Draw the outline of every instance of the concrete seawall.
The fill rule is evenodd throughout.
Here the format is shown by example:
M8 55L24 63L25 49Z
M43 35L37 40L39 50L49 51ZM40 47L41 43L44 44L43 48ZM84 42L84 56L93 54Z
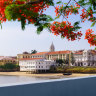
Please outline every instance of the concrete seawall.
M87 78L76 79L62 80L58 81L60 80L55 81L55 80L51 82L36 83L20 85L10 86L1 86L0 89L0 96L96 96L96 77L89 77L91 78L85 77Z

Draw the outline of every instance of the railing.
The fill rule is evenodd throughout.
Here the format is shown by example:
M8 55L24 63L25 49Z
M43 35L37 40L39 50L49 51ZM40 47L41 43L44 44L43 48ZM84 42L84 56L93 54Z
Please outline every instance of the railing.
M31 83L27 84L29 83L26 84L14 85L15 84L8 86L10 85L3 86L3 84L0 88L0 96L96 96L96 76L92 77L91 75L91 77L81 78L72 78L71 80L71 78L56 80L48 81L48 80L43 82Z

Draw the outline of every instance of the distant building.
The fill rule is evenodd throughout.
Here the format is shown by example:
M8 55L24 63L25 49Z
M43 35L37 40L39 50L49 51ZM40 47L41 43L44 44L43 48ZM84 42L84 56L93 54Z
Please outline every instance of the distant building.
M41 65L43 64L47 65L44 63L45 61L48 62L48 61L45 60L48 60L53 62L53 60L55 61L56 59L60 59L69 61L69 65L72 66L96 66L96 51L94 50L84 50L72 51L68 50L60 51L55 51L55 47L53 43L52 43L50 47L49 52L41 52L33 54L27 52L23 52L23 54L18 54L17 57L18 63L23 62L21 61L22 59L24 63L24 60L27 60L26 62L30 62L28 60L31 60L33 62L40 62L41 59L42 63ZM27 65L27 63L26 64L27 68L26 70L29 68L30 69ZM72 60L73 58L74 59L73 61L75 62L72 62ZM22 69L23 67L22 65L21 68L22 66L21 70L24 70ZM34 58L39 58L38 60ZM33 69L35 68L36 70L35 66ZM39 66L38 64L37 66Z
M50 60L62 59L63 60L69 58L70 60L71 51L56 51L52 52L48 52L46 56L47 59Z
M15 57L4 56L0 56L0 65L5 65L3 64L9 63L16 64L17 62L17 58Z
M30 54L31 53L27 54L19 54L18 53L17 58L18 64L20 59L29 58L45 58L47 53L49 52L38 52L40 53Z
M53 65L56 63L52 60L48 60L41 58L24 58L19 60L20 71L29 71L37 73L40 72L46 72L51 68L49 67Z
M70 60L71 51L67 50L68 51L55 51L55 48L53 42L50 47L50 48L49 52L41 52L33 54L27 52L26 55L24 51L23 54L18 54L17 56L18 64L20 59L29 58L43 58L47 60L51 60L62 59L66 59Z
M96 51L94 50L82 50L74 52L75 64L74 62L73 66L96 66Z

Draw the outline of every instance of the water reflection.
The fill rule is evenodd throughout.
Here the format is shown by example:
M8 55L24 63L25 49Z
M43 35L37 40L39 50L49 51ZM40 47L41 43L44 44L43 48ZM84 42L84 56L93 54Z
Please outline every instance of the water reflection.
M51 78L49 78L44 77L46 78L42 77L44 78L40 77L42 78L38 77L25 76L0 76L0 84L7 84L14 83L18 83L22 82L20 83L25 82L36 81L49 80Z

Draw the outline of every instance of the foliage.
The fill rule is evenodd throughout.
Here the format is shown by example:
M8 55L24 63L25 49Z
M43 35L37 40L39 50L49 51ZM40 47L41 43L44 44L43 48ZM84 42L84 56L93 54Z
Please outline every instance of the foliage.
M63 59L56 59L56 63L60 66L62 66L62 67L66 65L69 65L69 56L67 54L68 58L61 60Z
M96 67L72 67L74 68L70 68L66 70L66 72L79 73L96 73Z
M50 72L55 72L56 70L56 66L52 65L51 67L50 65Z
M38 52L35 50L31 50L31 54L34 54Z
M14 69L20 67L18 65L10 63L6 63L6 64L0 66L1 69Z
M67 38L69 40L73 41L81 38L82 34L84 34L84 33L80 31L80 24L85 22L86 21L92 22L92 23L91 27L95 26L96 22L96 0L68 0L67 4L66 1L62 0L57 1L51 0L1 0L0 3L0 24L2 28L2 23L7 21L14 21L19 20L17 21L21 22L21 26L23 30L25 29L25 25L30 24L35 24L33 25L37 26L37 33L40 34L41 30L42 32L44 28L49 28L47 29L53 33L53 34L57 36L59 35L63 38ZM96 34L93 33L95 32L91 30L93 29L87 29L85 33L85 39L87 39L89 44L93 46L96 46ZM54 10L55 9L56 16L57 17L53 18L43 12L51 6L53 6ZM68 18L70 16L72 15L80 17L79 21L76 21L71 23ZM59 17L62 21L58 21Z
M64 72L66 73L67 72L70 73L68 72L75 73L96 73L96 67L72 67L64 66L66 67L61 68L63 67L56 67L55 73L56 72L61 72L59 73Z
M56 59L56 63L60 65L62 65L63 61L62 59Z
M72 52L71 54L71 63L74 64L75 62L74 54Z

